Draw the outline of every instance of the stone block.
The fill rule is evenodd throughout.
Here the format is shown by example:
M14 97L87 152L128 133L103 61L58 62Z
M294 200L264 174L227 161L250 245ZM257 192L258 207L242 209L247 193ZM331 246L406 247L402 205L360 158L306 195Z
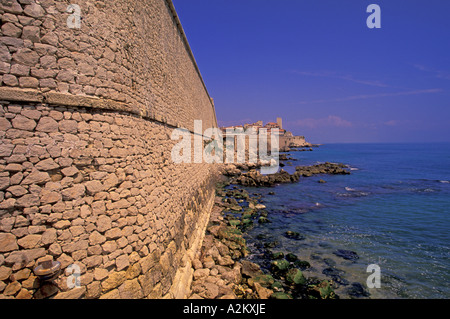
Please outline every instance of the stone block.
M121 300L122 299L142 299L144 296L142 289L137 278L132 280L127 280L118 288Z
M49 117L42 117L39 121L37 126L36 129L38 131L49 133L59 132L58 131L58 124L53 118Z
M7 252L17 250L18 248L16 237L12 234L6 233L0 233L0 252Z
M125 282L126 278L126 271L122 271L118 272L114 272L109 275L107 279L105 279L102 283L102 288L103 292L106 292L113 289L118 287Z
M11 122L12 122L12 126L17 129L22 130L33 131L36 126L36 122L33 120L21 115L17 115Z

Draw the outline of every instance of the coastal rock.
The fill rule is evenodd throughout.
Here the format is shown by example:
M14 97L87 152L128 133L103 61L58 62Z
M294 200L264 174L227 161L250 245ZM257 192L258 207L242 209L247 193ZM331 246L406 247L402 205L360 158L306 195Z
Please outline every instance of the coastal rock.
M288 253L286 256L286 260L291 261L289 262L294 262L298 260L298 258L295 254L291 253Z
M300 270L296 268L291 268L293 269L289 269L286 275L286 281L289 283L297 285L302 285L306 284L306 279L303 274Z
M246 277L254 277L260 275L264 274L263 273L260 268L260 266L252 262L246 260L242 260L241 262L242 266L242 275Z
M262 275L257 275L248 279L248 285L251 287L255 287L256 282L257 283L264 287L271 287L274 283L275 281L273 277L269 274L260 274Z
M300 234L300 233L293 231L286 231L284 234L285 237L291 239L297 240L301 240L305 239L305 236Z
M260 299L269 299L273 293L273 291L267 288L263 287L258 283L255 283L255 289Z
M325 162L325 163L308 166L296 166L296 172L302 176L307 177L314 175L320 174L343 175L347 175L351 173L347 169L346 171L347 165L340 163L333 163Z
M270 255L270 259L274 260L279 259L283 259L284 257L284 253L282 252L271 252Z
M232 183L250 187L265 187L272 186L276 184L297 182L301 176L307 177L319 174L345 175L351 173L346 169L347 165L339 163L333 163L325 162L325 163L308 166L297 166L295 171L292 175L282 169L277 173L265 175L256 170L251 170L247 172L243 172L238 175L234 170L233 172Z
M296 260L295 262L294 260L294 265L300 269L303 270L307 269L311 267L310 263L308 261L300 260Z
M333 267L330 267L326 268L321 272L327 276L332 278L334 282L338 283L342 285L348 285L349 283L346 279L342 278L342 276L344 273L344 271L338 269Z
M271 269L275 274L280 275L284 274L290 268L290 264L287 260L283 259L277 259L279 260L272 261L271 264Z
M271 295L271 299L293 299L291 295L287 293L283 292L275 292Z
M369 297L370 295L370 293L364 288L362 284L355 282L353 283L352 283L351 287L347 288L346 292L352 297L357 298L365 297Z
M310 299L335 299L337 298L336 294L335 294L331 284L328 280L325 280L316 285L312 285L308 286L308 295Z
M289 183L298 181L300 175L296 173L292 174L292 175L282 169L278 172L274 174L262 175L259 171L253 170L246 173L242 173L239 177L236 178L234 182L240 185L252 187L269 186L282 183Z
M349 250L342 249L338 249L338 250L333 252L335 255L344 259L354 261L358 259L359 259L359 257L356 252Z

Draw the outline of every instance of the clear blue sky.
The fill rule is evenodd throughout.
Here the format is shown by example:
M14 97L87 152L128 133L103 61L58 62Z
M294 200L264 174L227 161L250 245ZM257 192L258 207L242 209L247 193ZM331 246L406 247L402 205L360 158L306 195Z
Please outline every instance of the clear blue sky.
M173 0L176 9L209 92L214 99L219 125L228 125L259 121L269 122L281 115L285 128L315 143L352 142L450 142L450 1L446 0L261 0ZM366 7L373 2L381 7L381 29L368 29Z

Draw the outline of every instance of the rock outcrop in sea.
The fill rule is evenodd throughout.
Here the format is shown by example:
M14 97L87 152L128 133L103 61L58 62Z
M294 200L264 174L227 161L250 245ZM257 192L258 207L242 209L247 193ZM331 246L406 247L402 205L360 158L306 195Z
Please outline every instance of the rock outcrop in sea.
M251 168L247 171L242 171L235 164L230 164L225 168L224 175L231 177L231 183L244 186L255 187L264 186L262 187L272 186L276 184L297 182L302 177L308 177L321 174L344 175L350 174L347 165L339 163L332 163L327 162L309 166L296 166L296 171L292 174L290 174L286 171L282 169L278 172L273 174L264 175L254 168Z

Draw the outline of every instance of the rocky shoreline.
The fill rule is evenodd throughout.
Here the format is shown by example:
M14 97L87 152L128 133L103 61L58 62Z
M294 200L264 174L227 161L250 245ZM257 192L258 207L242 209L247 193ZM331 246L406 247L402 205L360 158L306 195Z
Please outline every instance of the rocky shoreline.
M257 194L250 194L244 189L236 185L249 186L270 186L280 183L295 182L304 177L320 174L350 174L345 164L325 163L311 166L297 166L294 174L290 174L282 170L276 174L262 175L255 170L256 165L228 165L224 167L221 181L217 183L215 203L201 249L196 259L192 262L194 270L190 299L333 299L338 298L333 289L333 280L320 280L316 278L306 278L302 271L310 267L308 261L300 260L295 254L272 253L268 248L266 258L270 264L270 272L263 271L259 265L245 259L248 254L248 250L244 236L245 231L257 223L261 224L270 222L265 206L259 202L261 196ZM292 231L287 231L285 236L297 240L301 240L301 235ZM270 242L266 246L270 249Z
M282 169L278 172L273 174L264 175L254 168L256 166L240 165L229 165L225 167L224 175L230 177L230 183L233 184L252 187L265 187L272 186L276 184L297 182L302 177L308 177L321 174L344 175L350 174L350 172L347 165L338 163L332 163L327 162L309 166L296 166L296 171L292 174L290 174L286 171Z

